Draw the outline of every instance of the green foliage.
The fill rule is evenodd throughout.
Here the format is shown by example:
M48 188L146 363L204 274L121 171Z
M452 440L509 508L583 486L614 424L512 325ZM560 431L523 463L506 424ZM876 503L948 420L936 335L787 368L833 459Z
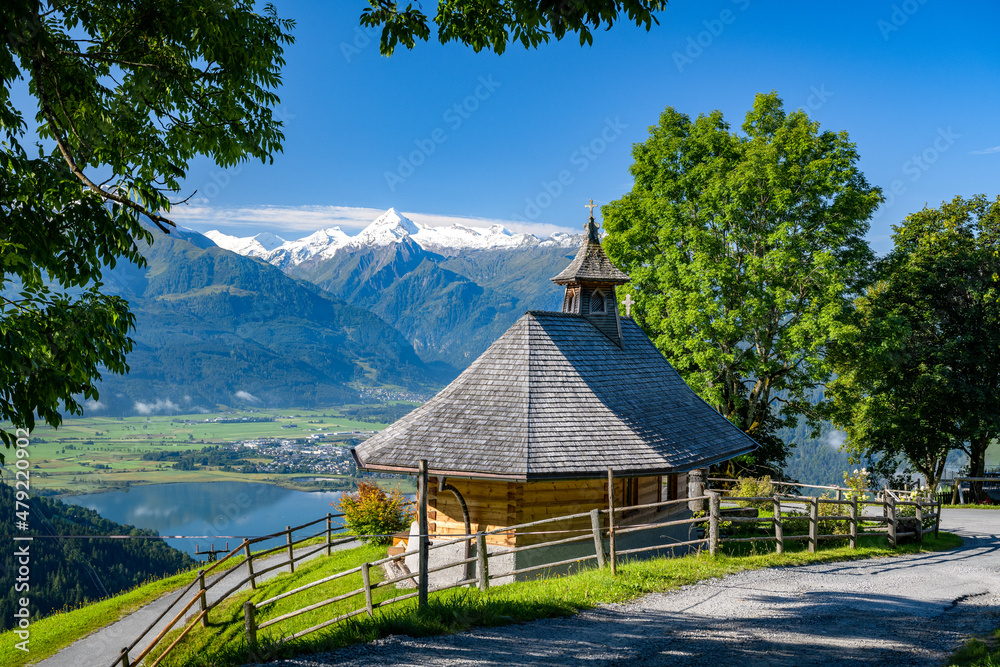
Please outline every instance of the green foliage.
M271 6L259 15L248 0L175 1L159 0L139 4L13 0L0 8L0 26L5 37L0 52L0 75L5 83L0 96L0 207L4 219L0 239L0 417L17 427L32 428L36 417L58 426L63 411L79 415L82 399L98 399L96 382L104 371L124 374L134 319L123 299L102 293L103 270L122 260L143 265L140 245L153 239L140 220L145 217L165 231L171 223L164 217L193 157L203 153L222 166L233 166L250 156L265 161L282 145L281 123L272 117L284 44L290 43L291 22L279 19ZM31 128L11 93L14 80L24 79L36 105ZM0 428L0 437L9 448L12 433ZM36 158L25 147L41 139Z
M44 573L44 577L32 577L30 584L31 608L36 619L60 610L75 607L123 592L151 578L164 576L193 566L194 562L188 555L169 546L161 539L149 539L155 532L122 525L102 518L94 511L55 500L34 497L27 501L30 533L38 536L30 543L31 572ZM15 590L16 568L0 568L0 591L5 591L0 598L0 630L11 629L18 598L23 596ZM0 534L9 536L23 533L15 527L15 488L0 483ZM51 535L132 535L138 539L60 539L41 537ZM24 505L17 505L16 510L23 511Z
M407 505L407 501L398 490L394 489L388 494L376 484L359 481L357 493L345 493L339 501L338 508L345 515L344 519L350 533L358 536L364 544L382 545L391 544L393 534L409 528L414 516L413 512Z
M437 10L434 20L440 42L458 41L470 46L477 52L486 49L503 54L509 41L518 41L526 48L535 47L552 39L560 40L568 33L579 33L580 44L592 44L592 30L605 26L609 28L622 16L647 30L657 21L653 12L666 8L667 0L572 0L568 2L539 2L532 0L436 0ZM432 31L420 4L407 3L403 10L396 0L368 0L369 7L364 8L361 18L362 25L383 27L380 48L383 55L391 55L398 43L413 49L416 39L427 41Z
M751 464L779 470L787 453L776 434L777 428L795 426L799 414L818 424L811 400L816 389L831 377L825 351L838 334L851 307L848 296L862 288L873 254L864 239L869 218L882 199L880 189L870 186L857 166L858 155L846 132L824 131L801 110L786 113L776 93L758 95L738 135L717 111L694 120L668 106L645 143L634 145L631 172L635 180L632 191L603 209L608 235L603 245L612 259L632 277L624 289L635 301L632 315L689 385L714 407L770 450Z
M986 446L997 435L1000 414L1000 198L992 202L982 195L967 199L957 197L935 209L925 208L894 228L894 250L877 264L877 281L856 300L856 318L830 352L839 376L828 388L833 401L832 420L848 433L848 447L855 457L880 458L889 469L876 472L891 474L898 458L904 458L933 486L940 480L948 453L957 448L969 455L971 475L983 476Z
M766 498L771 499L776 492L770 477L755 478L751 477L738 477L734 486L728 494L734 497ZM760 510L770 509L774 506L771 500L761 501L737 501L737 505L744 507L754 507Z

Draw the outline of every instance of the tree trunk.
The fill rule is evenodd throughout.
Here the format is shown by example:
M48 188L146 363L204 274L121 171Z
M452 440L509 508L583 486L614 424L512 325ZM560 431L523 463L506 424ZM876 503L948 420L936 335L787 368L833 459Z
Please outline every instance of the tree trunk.
M979 477L983 477L985 473L985 454L990 441L989 435L981 435L971 438L969 452L970 456L969 467L969 476L974 478ZM970 495L976 503L982 502L985 498L982 489L982 482L972 482Z

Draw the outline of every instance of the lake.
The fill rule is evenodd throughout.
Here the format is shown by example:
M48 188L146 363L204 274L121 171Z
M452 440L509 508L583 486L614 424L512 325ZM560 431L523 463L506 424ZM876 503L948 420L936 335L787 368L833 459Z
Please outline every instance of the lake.
M336 513L336 508L330 506L330 502L338 502L343 492L337 491L302 492L267 484L240 482L210 482L206 483L179 483L136 486L120 491L62 497L63 502L96 510L102 517L121 523L158 531L161 535L192 536L165 540L172 546L194 556L196 545L205 551L213 541L216 549L224 548L228 539L230 548L235 548L244 537L255 537L276 532L321 518L328 512ZM296 538L317 532L326 524L318 524L295 534ZM271 547L283 542L279 539L256 545L255 550Z

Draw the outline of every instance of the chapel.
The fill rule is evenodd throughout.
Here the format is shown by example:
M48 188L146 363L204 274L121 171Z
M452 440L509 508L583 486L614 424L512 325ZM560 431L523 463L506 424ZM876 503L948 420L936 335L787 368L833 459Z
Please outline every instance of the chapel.
M428 497L430 534L437 538L465 534L467 522L472 533L608 507L608 468L614 472L613 497L616 508L687 497L689 473L753 450L758 444L696 395L630 317L620 315L616 288L630 280L605 254L592 209L582 244L573 261L552 280L565 288L560 312L530 311L523 315L456 379L433 398L352 450L360 470L416 474L420 459L427 459L430 478ZM683 503L667 508L623 514L620 526L644 523L688 511ZM499 548L529 545L541 539L534 530L488 536L488 543ZM552 525L552 530L590 529L588 518ZM536 561L545 549L528 552Z

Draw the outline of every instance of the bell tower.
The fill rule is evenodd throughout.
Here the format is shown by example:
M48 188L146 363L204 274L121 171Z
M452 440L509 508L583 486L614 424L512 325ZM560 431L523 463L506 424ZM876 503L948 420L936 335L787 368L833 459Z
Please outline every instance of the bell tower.
M587 319L618 346L622 346L621 328L616 299L615 286L629 282L629 276L616 267L606 255L600 243L599 227L593 215L594 205L592 199L587 206L590 210L590 216L584 227L586 233L581 247L573 261L551 281L566 287L561 312L579 315Z

